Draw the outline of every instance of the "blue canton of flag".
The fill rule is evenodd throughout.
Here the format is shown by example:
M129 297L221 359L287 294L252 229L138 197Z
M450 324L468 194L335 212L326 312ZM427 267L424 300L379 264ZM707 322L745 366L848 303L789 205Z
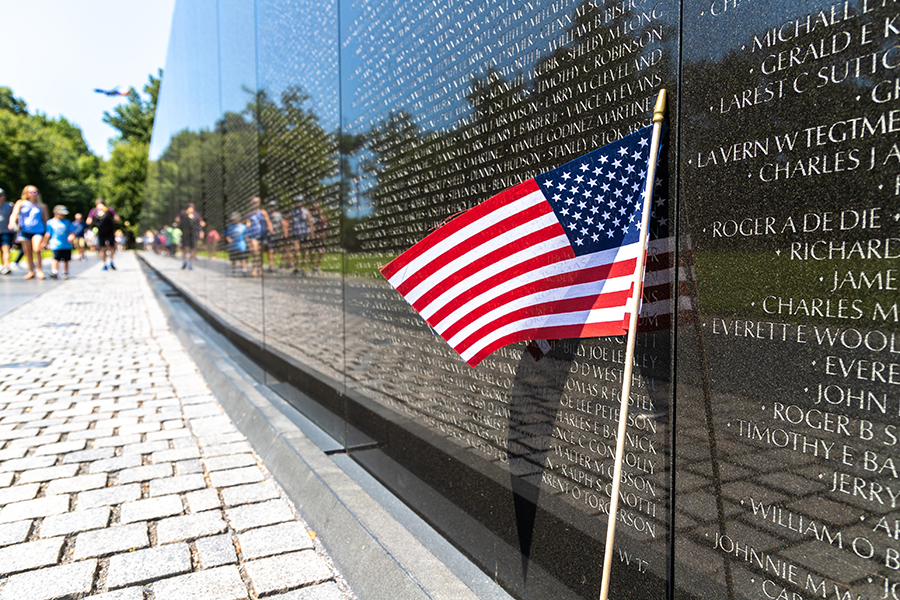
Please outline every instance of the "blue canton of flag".
M638 241L642 212L642 199L650 148L650 127L638 131L555 169L539 175L535 179L553 209L577 256L598 252Z

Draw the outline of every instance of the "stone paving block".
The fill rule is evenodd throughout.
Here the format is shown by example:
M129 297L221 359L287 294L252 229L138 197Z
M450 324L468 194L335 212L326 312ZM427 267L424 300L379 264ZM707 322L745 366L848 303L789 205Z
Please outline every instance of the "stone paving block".
M89 440L106 439L113 436L113 429L101 426L102 420L95 428L72 432L67 435L67 439L71 441L72 440L82 439ZM103 444L99 446L95 445L95 447L111 447Z
M231 421L227 416L222 415L220 416L198 418L190 420L190 426L195 435L200 436L206 436L227 434L237 431Z
M29 434L27 437L21 437L12 440L8 443L8 447L37 447L43 445L55 443L59 441L62 435L58 433L53 434L33 435L36 433L32 430L27 430Z
M171 429L154 432L146 434L147 440L152 441L170 440L178 438L188 438L192 437L191 431L186 428L182 428L178 429Z
M96 557L149 546L149 541L146 522L140 522L79 533L76 538L73 556L75 560Z
M143 600L144 598L143 588L139 586L135 587L123 588L109 592L90 596L90 600Z
M105 447L127 447L131 445L139 444L141 441L141 435L137 434L125 436L113 436L98 438L94 440L94 448Z
M81 431L87 429L90 424L86 422L72 422L44 428L44 433L70 433L76 431Z
M282 594L267 597L266 600L344 600L345 596L341 592L337 585L333 582L328 582L303 588ZM97 600L93 596L91 600Z
M171 462L192 459L200 459L200 454L199 449L195 443L190 446L153 452L150 459L154 463Z
M109 506L140 499L141 491L140 484L135 483L88 491L79 493L76 502L76 507L81 510L101 506Z
M265 502L226 509L226 515L233 528L237 531L243 531L249 529L291 520L295 518L288 504L282 500L272 500Z
M89 592L93 584L93 578L97 565L97 560L89 560L31 571L9 577L0 594L0 600L53 600L58 598L78 596Z
M175 470L177 475L195 474L204 472L203 465L199 459L192 459L190 460L184 460L175 463Z
M32 522L31 520L24 520L0 525L0 547L12 544L17 544L25 541L30 533Z
M120 484L131 483L172 476L173 472L171 463L165 463L161 464L147 465L121 470L118 474L118 480Z
M75 464L69 464L29 470L22 473L17 482L19 484L35 482L42 482L56 479L72 477L78 471L79 465Z
M161 430L159 423L147 422L143 422L130 425L119 426L118 435L127 435L145 433Z
M46 428L52 426L60 425L66 422L66 418L42 418L44 419L26 422L21 424L21 428L26 429L30 429L33 431L37 429L44 429L44 434L48 435L61 433L59 432L52 432L46 431Z
M36 413L32 412L30 413L25 413L18 415L10 416L3 419L4 424L15 423L27 423L33 421L39 421L43 420L47 413L45 412L40 412Z
M216 456L205 458L204 462L207 468L211 472L249 466L257 466L257 460L252 454L246 453L241 454L233 454L221 456Z
M78 492L106 487L107 482L107 475L104 473L76 476L63 479L57 479L50 482L47 486L45 493L47 495L61 494L73 492Z
M196 438L192 436L188 437L183 437L175 438L169 441L173 449L187 448L188 447L194 448L198 448L198 443Z
M308 550L246 562L245 569L249 576L254 590L260 596L277 592L283 592L296 588L324 582L333 578L331 570L321 557L311 550Z
M65 457L63 457L63 463L66 464L78 462L86 462L109 458L113 456L115 452L114 448L103 448L91 449L75 452L67 453Z
M208 511L204 512L162 519L157 524L157 535L158 543L163 544L184 541L220 533L225 530L227 526L219 511Z
M174 577L152 583L154 600L242 600L249 597L247 590L236 566L224 566Z
M114 417L103 422L104 427L119 428L138 424L138 421L136 417L124 418L120 416L118 417ZM112 404L111 409L121 410L126 407L121 407L113 405Z
M190 474L151 480L150 484L150 496L160 496L181 493L206 488L206 482L202 474Z
M252 448L248 442L242 441L216 445L207 446L202 449L203 455L207 457L231 454L235 454L252 452Z
M35 452L34 455L44 455L61 454L73 451L83 450L87 444L86 440L73 440L40 446Z
M69 507L69 498L66 494L59 496L50 496L9 504L0 509L0 523L5 523L46 516L67 512Z
M249 530L237 535L243 557L247 560L295 551L313 549L313 542L304 526L297 521L290 521L276 525Z
M143 583L169 576L184 573L191 570L191 554L188 545L183 543L160 546L112 556L110 560L106 581L108 588L114 588Z
M91 473L104 472L114 472L122 469L140 466L142 463L141 455L129 455L127 456L116 456L111 458L99 460L90 463L89 469ZM109 450L113 450L111 447Z
M62 545L65 541L63 537L49 539L17 544L0 548L0 576L55 564L58 560Z
M9 429L5 431L0 431L0 441L17 439L30 437L33 435L33 431L26 430L22 429Z
M135 501L122 504L120 516L120 522L125 523L131 523L137 521L150 520L180 514L184 511L180 496L176 495L170 495L161 497Z
M189 508L192 513L197 513L211 509L220 507L220 502L219 497L215 489L209 488L187 493L185 496Z
M55 464L57 460L57 456L30 456L4 461L0 466L0 472L16 472L31 469L35 469L49 467Z
M201 403L195 403L190 405L186 405L183 409L184 418L189 419L193 419L201 417L216 416L221 416L222 412L217 403L213 398L209 398L209 401Z
M270 482L265 481L259 483L230 487L222 490L222 497L226 506L234 506L275 499L280 496L279 492L275 485Z
M64 513L44 518L40 528L40 537L49 537L81 532L108 526L111 510L107 505L95 508Z
M169 449L169 445L167 441L149 441L147 442L137 443L123 448L123 455L133 455L148 454Z
M24 457L27 452L28 452L28 448L24 447L13 447L0 450L0 462L12 459L16 459Z
M199 561L201 568L206 569L227 564L233 564L237 563L237 558L235 548L230 534L225 534L197 539L195 543L199 557Z
M213 486L219 488L263 481L265 478L259 467L255 466L220 471L210 472L210 480Z
M2 488L10 486L15 475L15 473L11 472L4 473L0 473L0 488Z
M218 435L205 435L199 436L199 441L201 446L211 446L222 445L246 441L245 436L239 432L230 433Z
M0 506L6 505L11 503L34 499L37 495L38 491L40 487L40 483L32 483L24 485L17 485L0 489Z

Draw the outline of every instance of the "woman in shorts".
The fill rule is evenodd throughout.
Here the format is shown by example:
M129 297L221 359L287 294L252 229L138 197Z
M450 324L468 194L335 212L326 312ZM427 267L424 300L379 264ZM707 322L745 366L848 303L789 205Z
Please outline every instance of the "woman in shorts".
M31 279L35 277L39 279L46 279L42 269L42 262L40 250L45 232L45 224L47 217L47 208L41 200L39 190L35 186L29 185L23 189L21 197L15 204L10 219L10 223L18 232L16 239L20 244L24 252L28 266L28 272L23 279Z

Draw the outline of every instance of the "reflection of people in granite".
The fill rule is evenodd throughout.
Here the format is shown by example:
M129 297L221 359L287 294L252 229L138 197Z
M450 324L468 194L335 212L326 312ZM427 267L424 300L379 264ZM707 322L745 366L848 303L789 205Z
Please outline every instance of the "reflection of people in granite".
M328 225L328 219L322 212L319 202L313 202L309 211L312 225L310 247L310 265L313 273L320 273L320 264L325 252L325 244Z
M231 224L226 228L225 235L226 242L228 243L229 257L231 263L232 277L237 275L237 265L239 261L241 265L241 273L246 276L247 270L247 226L242 222L239 214L235 212L231 214Z
M211 229L206 235L206 243L207 247L208 255L210 259L215 259L216 253L221 237L219 233L216 229Z
M293 239L293 245L296 263L294 268L293 273L301 276L305 276L306 260L309 249L311 235L314 230L314 224L310 212L306 207L306 203L303 195L298 195L294 206L291 211L291 235ZM312 261L310 258L310 267Z
M247 220L247 235L249 251L251 254L252 265L251 276L262 275L263 271L262 264L262 251L268 247L269 239L273 232L272 226L267 211L261 208L261 201L259 197L253 197L251 200L250 213Z
M276 254L280 259L279 265L286 266L290 264L285 261L285 245L287 241L287 229L283 215L279 209L276 201L269 202L269 216L273 231L268 250L270 272L274 267Z
M187 207L176 218L175 223L182 231L182 248L183 262L182 269L188 268L192 270L193 261L196 256L198 241L204 237L203 229L206 225L199 213L196 211L193 203L189 203Z

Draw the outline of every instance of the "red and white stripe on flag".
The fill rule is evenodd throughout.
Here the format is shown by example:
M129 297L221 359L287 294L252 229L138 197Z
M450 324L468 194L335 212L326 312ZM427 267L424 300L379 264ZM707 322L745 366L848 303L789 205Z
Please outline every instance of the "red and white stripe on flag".
M631 296L637 256L643 185L647 163L649 131L642 130L615 143L502 192L449 221L380 270L384 276L422 317L472 367L496 350L517 341L621 335L627 331L626 305Z

